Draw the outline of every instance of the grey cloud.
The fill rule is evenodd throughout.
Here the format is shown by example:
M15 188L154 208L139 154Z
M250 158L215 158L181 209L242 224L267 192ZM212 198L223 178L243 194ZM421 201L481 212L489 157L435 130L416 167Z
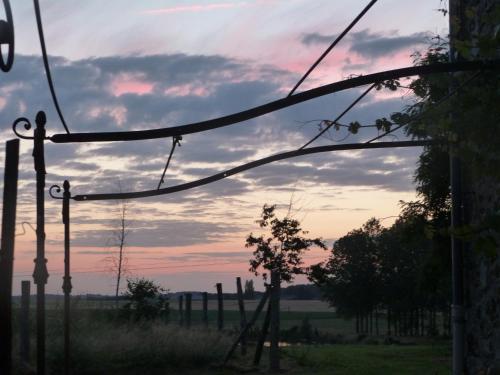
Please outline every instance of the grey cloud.
M349 51L354 52L366 58L379 58L384 56L388 56L405 49L411 52L410 48L427 43L430 38L429 33L421 32L403 36L398 35L394 33L390 35L379 33L373 33L368 28L362 31L349 33L345 38L350 44ZM336 37L336 35L326 35L318 33L310 33L302 36L301 42L306 45L325 44L330 44Z
M154 247L185 246L223 241L226 236L232 233L238 232L242 229L238 225L223 223L212 223L192 221L174 220L153 220L143 222L143 227L136 221L130 224L130 232L127 238L127 246ZM113 234L113 230L95 230L83 231L79 230L72 233L72 244L75 246L105 246L109 245Z

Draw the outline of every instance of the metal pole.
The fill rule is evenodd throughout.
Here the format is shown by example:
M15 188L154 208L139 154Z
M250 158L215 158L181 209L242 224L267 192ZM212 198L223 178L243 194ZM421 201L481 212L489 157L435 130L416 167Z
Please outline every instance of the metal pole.
M39 111L35 117L36 126L34 133L34 147L33 152L34 164L34 168L36 172L36 216L37 224L36 231L37 243L35 265L33 276L37 289L37 375L45 375L45 288L49 275L47 269L47 260L45 257L45 227L44 223L45 189L45 176L46 174L44 156L44 147L46 116L43 111Z
M19 154L19 139L6 141L6 154L4 174L3 209L1 235L0 266L0 374L10 375L12 370L12 286L15 234L16 209L17 199L18 166Z
M452 201L451 218L451 228L452 234L451 238L452 272L452 311L453 331L452 335L453 341L453 375L462 375L464 371L465 335L465 319L464 296L464 284L463 279L464 275L463 266L463 244L461 240L456 237L455 230L462 226L462 215L461 163L459 158L455 154L452 148L450 156L451 203Z
M62 289L64 293L64 370L66 375L70 374L70 297L72 286L70 272L70 199L71 197L69 181L65 180L63 184L63 203L62 216L64 227L64 273Z
M465 368L464 364L465 354L465 319L464 296L463 244L456 234L456 230L463 225L462 215L463 211L462 190L462 168L456 145L452 143L450 147L450 180L451 202L451 247L452 269L452 312L453 330L452 334L453 348L453 375L463 375ZM454 44L460 37L463 32L460 28L463 20L463 7L462 0L450 0L449 5L450 48L449 57L451 63L456 62L458 57ZM453 82L450 86L450 91L454 89ZM450 116L453 126L453 112Z

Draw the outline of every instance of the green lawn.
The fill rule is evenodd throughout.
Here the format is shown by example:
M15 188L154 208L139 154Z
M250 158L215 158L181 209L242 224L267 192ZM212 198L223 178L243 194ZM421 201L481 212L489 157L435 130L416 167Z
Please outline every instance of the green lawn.
M333 345L293 347L287 348L283 351L289 361L287 365L296 364L291 369L293 374L328 374L345 375L364 374L368 375L381 374L387 375L416 374L425 374L430 375L447 374L451 373L451 348L448 344L430 345L399 346L393 345Z

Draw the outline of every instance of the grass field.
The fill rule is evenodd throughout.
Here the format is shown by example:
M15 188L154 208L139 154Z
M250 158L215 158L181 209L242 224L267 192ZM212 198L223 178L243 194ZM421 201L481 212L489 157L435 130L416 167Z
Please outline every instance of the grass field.
M238 331L240 315L235 307L236 301L227 300L225 304L224 318L225 328L222 333L216 332L217 312L213 303L209 305L209 329L202 327L200 306L194 303L192 315L193 327L189 330L179 327L179 315L173 304L169 319L152 323L132 323L120 317L120 310L111 302L94 306L80 302L73 303L72 318L72 332L73 374L178 374L225 375L240 372L259 374L266 369L266 351L259 369L252 369L253 344L257 331L252 332L248 356L244 357L237 355L230 362L230 368L221 368L220 363ZM282 348L282 366L289 374L445 374L450 372L450 343L446 340L437 341L426 338L398 338L390 346L384 335L383 316L379 318L381 335L362 338L355 334L355 325L353 321L340 318L325 304L319 301L285 301L281 315L282 338L288 339L287 332L299 331L306 317L313 329L329 339L321 341L313 338L314 344L304 344L311 341L290 341L290 345ZM62 354L62 306L54 303L47 312L47 345L50 374L61 374ZM32 360L35 356L34 310L31 316L32 348ZM255 303L247 303L248 317L252 312ZM31 374L28 370L17 374ZM330 343L321 345L317 342Z

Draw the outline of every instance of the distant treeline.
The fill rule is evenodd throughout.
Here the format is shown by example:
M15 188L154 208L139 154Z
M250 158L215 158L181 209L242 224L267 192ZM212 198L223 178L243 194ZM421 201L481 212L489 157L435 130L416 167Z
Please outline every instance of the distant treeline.
M281 298L289 300L317 300L321 299L321 293L319 288L313 284L304 284L300 285L292 285L281 289ZM93 294L85 294L83 295L76 295L72 298L81 298L90 301L115 301L116 297L111 295ZM165 294L172 300L176 299L177 297L186 293L191 293L193 300L201 300L203 291L183 291L181 292L169 293ZM250 299L259 299L264 293L259 291L254 291L252 296L245 295L245 298ZM63 295L55 295L47 294L47 300L63 300ZM236 293L223 293L224 299L237 299ZM208 299L213 300L217 299L217 293L208 293ZM119 296L118 300L125 300L125 296ZM19 299L21 297L12 297L15 299Z

